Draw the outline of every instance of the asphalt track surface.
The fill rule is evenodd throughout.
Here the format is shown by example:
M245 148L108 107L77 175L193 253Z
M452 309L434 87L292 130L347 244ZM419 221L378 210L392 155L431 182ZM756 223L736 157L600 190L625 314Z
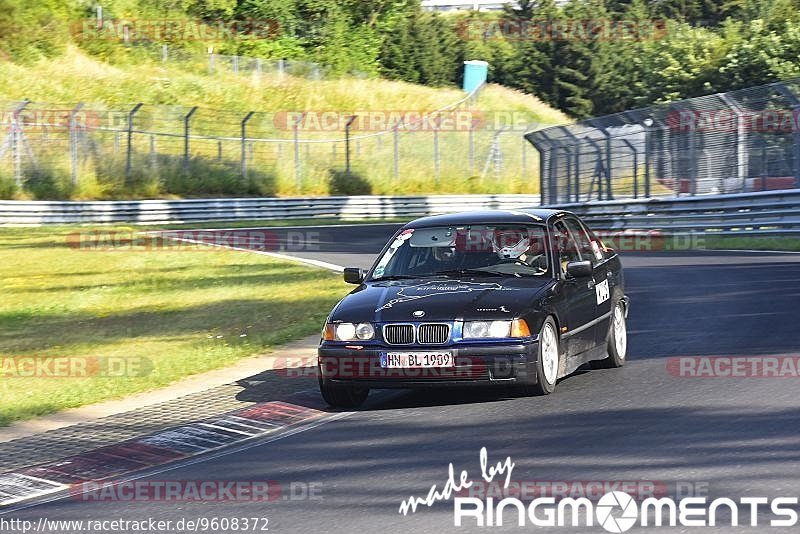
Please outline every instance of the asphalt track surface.
M800 380L791 378L692 378L673 376L668 369L670 358L685 356L797 355L800 350L800 254L735 252L629 253L622 256L632 305L629 320L629 362L623 369L581 371L562 380L552 396L525 398L472 390L373 393L363 409L293 436L151 476L152 480L271 480L320 484L322 500L280 500L269 503L234 502L198 503L56 501L13 512L14 519L163 519L268 516L270 532L429 532L474 531L474 527L454 529L451 499L403 517L398 511L401 502L411 496L425 497L432 484L443 487L451 461L456 471L467 470L471 479L480 479L479 450L486 446L490 464L510 456L515 464L512 477L516 481L657 481L669 487L691 484L713 497L800 497ZM367 267L397 225L338 228L320 227L316 250L289 253L342 265ZM798 532L795 528L674 527L670 532ZM605 532L600 526L545 529L528 526L512 530L567 532ZM651 532L663 529L634 527L630 532Z

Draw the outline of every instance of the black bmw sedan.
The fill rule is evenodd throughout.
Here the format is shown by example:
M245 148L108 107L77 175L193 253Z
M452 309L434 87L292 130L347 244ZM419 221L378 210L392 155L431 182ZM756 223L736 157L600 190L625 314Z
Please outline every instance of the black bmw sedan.
M331 406L353 408L363 403L371 389L474 385L512 386L524 394L550 394L559 379L587 363L608 367L621 367L626 360L628 299L624 292L623 272L618 254L604 245L575 214L558 210L531 209L510 211L481 211L426 217L406 224L391 238L369 271L349 267L344 273L345 280L358 286L335 306L324 325L319 351L319 380L322 396Z

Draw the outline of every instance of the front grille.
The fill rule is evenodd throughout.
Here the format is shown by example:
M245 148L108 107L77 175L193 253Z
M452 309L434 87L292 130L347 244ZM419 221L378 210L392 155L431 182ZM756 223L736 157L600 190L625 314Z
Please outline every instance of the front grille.
M400 324L396 325L386 325L384 328L384 335L385 341L389 344L399 345L404 344L413 344L415 337L414 326L409 324Z
M450 326L447 324L423 324L419 326L417 335L419 343L428 344L442 344L448 341L450 333Z

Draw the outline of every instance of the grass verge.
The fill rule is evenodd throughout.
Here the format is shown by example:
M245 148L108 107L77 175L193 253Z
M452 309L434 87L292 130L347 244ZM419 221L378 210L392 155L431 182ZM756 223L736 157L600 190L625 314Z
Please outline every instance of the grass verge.
M4 280L0 305L0 360L3 377L0 381L0 427L19 420L161 387L186 376L217 368L263 352L269 347L316 332L333 304L345 293L346 287L337 274L272 259L260 255L216 249L197 251L166 251L135 249L108 252L76 250L68 246L67 237L76 227L22 229L0 228L0 279ZM101 360L100 370L111 361L128 365L128 371L116 376L43 377L39 378L13 377L20 369L21 356L40 359L69 357L79 361Z
M800 251L800 237L776 236L757 236L749 237L727 236L720 236L718 237L705 237L704 242L705 248L713 250L749 250Z

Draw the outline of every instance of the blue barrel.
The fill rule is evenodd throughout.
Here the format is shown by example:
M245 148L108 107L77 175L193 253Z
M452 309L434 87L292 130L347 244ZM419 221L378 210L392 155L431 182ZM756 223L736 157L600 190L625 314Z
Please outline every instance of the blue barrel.
M464 91L471 93L478 87L487 81L489 63L481 60L470 60L468 61L464 61L464 68L463 87Z

